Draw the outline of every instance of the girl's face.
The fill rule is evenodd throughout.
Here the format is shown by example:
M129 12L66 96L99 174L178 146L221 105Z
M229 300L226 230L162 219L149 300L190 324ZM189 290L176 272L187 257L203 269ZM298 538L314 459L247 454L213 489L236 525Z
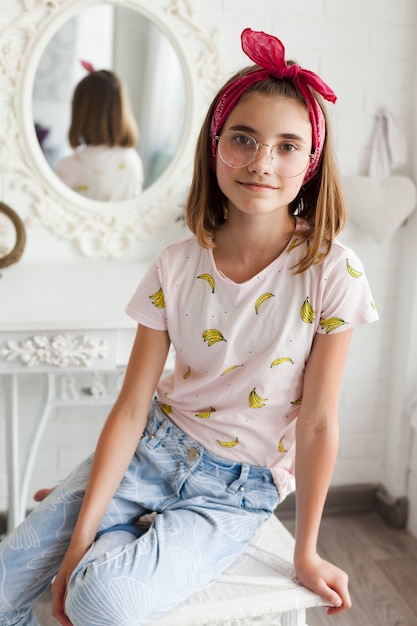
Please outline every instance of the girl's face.
M247 134L258 142L270 146L278 146L278 154L282 149L284 161L289 151L301 151L305 158L305 169L294 177L285 177L276 172L271 161L271 147L261 146L253 161L242 167L232 167L223 161L217 147L216 172L219 187L228 199L228 211L235 209L244 213L254 215L272 213L283 208L287 209L290 202L295 199L301 187L309 165L308 155L311 151L312 135L311 125L307 109L301 104L294 100L279 96L268 96L257 93L252 93L243 97L229 115L222 129L220 136L226 133L233 136L233 141L247 143ZM237 131L241 131L244 135L240 136ZM276 169L286 169L280 167L275 165Z

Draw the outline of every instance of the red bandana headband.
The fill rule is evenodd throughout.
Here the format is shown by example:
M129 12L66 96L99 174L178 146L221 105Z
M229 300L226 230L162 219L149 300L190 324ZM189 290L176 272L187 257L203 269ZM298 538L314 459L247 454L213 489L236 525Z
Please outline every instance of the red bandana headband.
M300 68L298 64L287 65L285 58L285 48L281 41L277 38L261 31L257 32L247 28L241 34L242 49L251 60L260 67L229 84L220 94L213 113L210 130L212 157L213 164L216 159L217 143L215 138L223 126L228 116L242 95L253 85L272 76L281 79L285 78L293 81L306 101L312 127L312 142L314 153L309 168L305 177L304 182L312 179L316 173L320 162L325 136L325 122L322 110L313 93L312 88L326 99L334 103L336 99L335 93L313 72Z

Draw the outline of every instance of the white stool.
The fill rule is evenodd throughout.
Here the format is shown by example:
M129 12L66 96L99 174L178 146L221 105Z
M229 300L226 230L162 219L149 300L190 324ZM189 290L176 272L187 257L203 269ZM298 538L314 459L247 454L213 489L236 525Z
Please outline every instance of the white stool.
M293 560L294 539L274 514L264 525L257 538L235 565L219 578L192 596L184 603L162 618L154 622L154 626L306 626L306 608L326 605L321 598L298 583L295 579Z

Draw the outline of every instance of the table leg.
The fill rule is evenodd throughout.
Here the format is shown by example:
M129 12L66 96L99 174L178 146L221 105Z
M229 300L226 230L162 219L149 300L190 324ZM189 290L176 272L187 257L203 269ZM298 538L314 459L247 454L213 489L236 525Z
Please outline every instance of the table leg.
M6 451L8 498L8 515L7 532L11 532L26 516L26 506L30 481L39 446L47 423L54 406L55 394L54 375L49 373L44 375L43 381L42 396L29 440L22 469L20 462L19 408L18 385L18 374L5 375L5 390Z
M8 497L8 531L14 528L19 522L20 463L19 460L19 435L18 412L18 382L16 374L8 374L3 377L5 390L5 417L6 439L6 462Z
M42 394L36 417L29 440L22 468L22 474L19 498L19 522L26 516L26 505L28 498L29 487L33 469L39 448L45 429L55 405L56 398L55 389L55 377L53 373L47 373L43 375L43 381Z

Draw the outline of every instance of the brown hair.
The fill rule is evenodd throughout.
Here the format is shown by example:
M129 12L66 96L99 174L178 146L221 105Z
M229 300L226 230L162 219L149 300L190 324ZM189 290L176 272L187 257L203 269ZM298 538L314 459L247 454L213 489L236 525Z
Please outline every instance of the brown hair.
M101 145L131 147L135 146L139 135L137 125L132 113L128 94L123 84L114 72L106 70L92 71L80 81L74 91L72 102L72 116L70 128L68 133L70 145L75 148L83 144L90 145Z
M334 239L344 226L346 212L339 171L335 161L334 150L330 126L322 100L319 95L314 94L323 112L326 125L326 134L319 168L315 176L301 188L299 193L289 206L289 212L304 219L306 223L305 237L309 242L306 255L296 267L296 272L302 272L314 263L318 263L329 253ZM253 65L237 72L217 94L208 110L197 141L192 182L186 204L186 221L191 231L195 234L200 245L205 248L214 247L213 236L218 226L224 222L227 216L227 199L219 188L216 175L212 168L210 153L210 126L213 112L218 98L223 89L232 82L257 68ZM304 98L291 80L271 77L254 84L248 88L243 97L250 93L259 93L266 96L279 96L289 98L301 103L307 108Z

